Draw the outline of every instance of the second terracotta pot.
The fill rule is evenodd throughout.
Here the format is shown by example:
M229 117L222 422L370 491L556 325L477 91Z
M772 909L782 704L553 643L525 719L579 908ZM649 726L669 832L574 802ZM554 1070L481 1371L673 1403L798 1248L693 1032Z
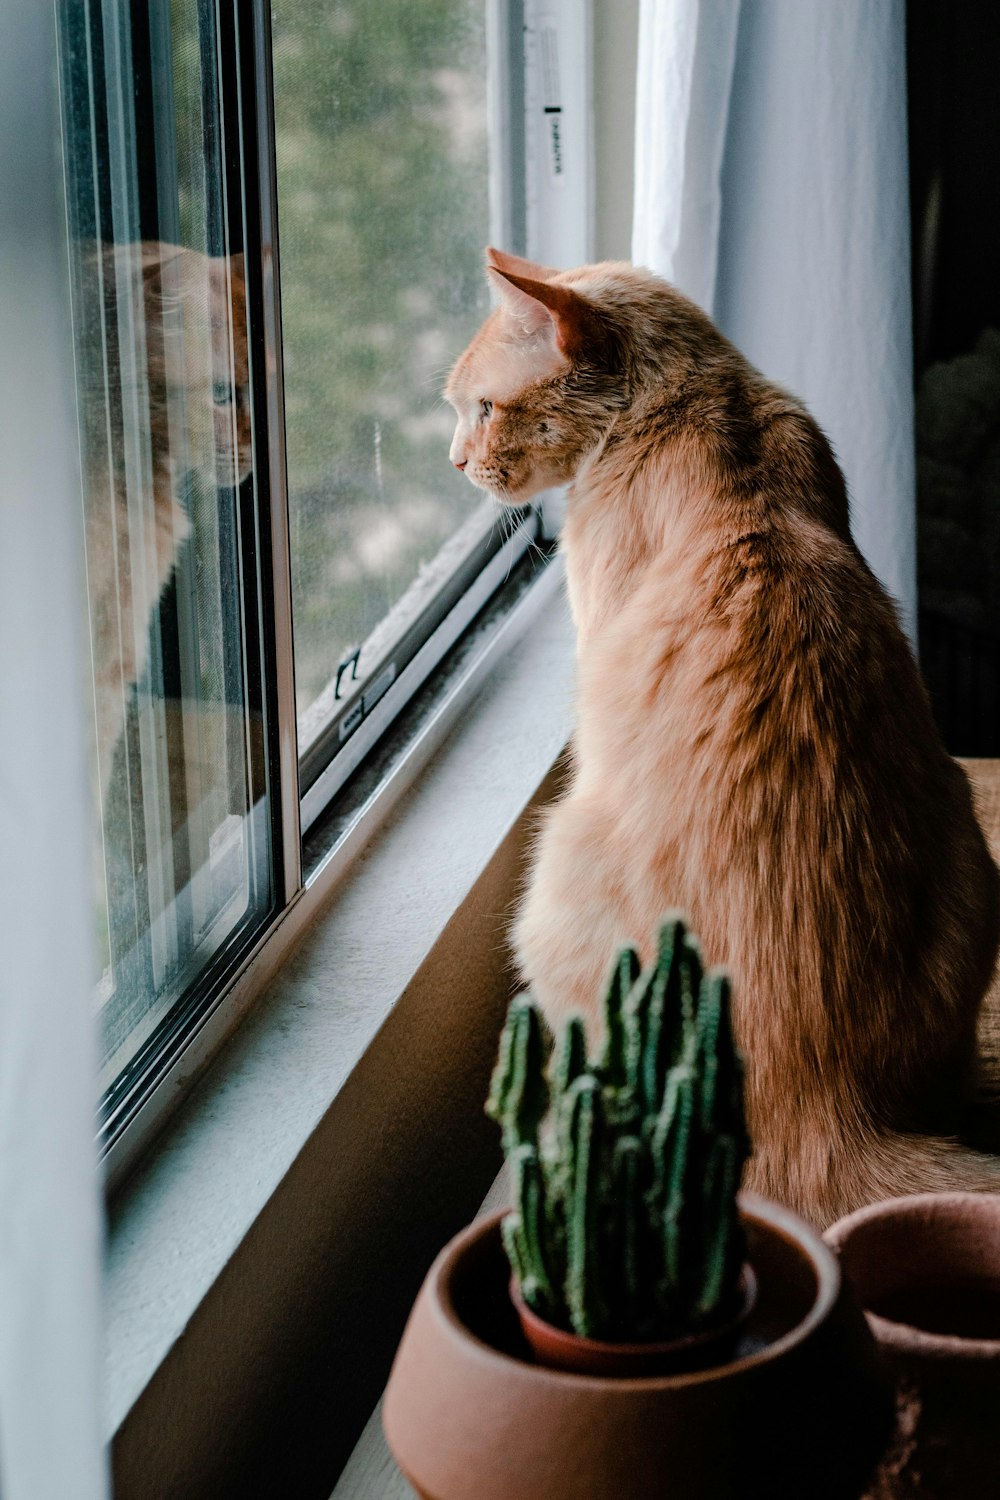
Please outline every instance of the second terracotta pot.
M892 1467L898 1468L888 1492L902 1500L980 1500L1000 1493L1000 1195L961 1193L908 1196L873 1205L838 1221L825 1236L854 1285L876 1339L900 1384L900 1427Z

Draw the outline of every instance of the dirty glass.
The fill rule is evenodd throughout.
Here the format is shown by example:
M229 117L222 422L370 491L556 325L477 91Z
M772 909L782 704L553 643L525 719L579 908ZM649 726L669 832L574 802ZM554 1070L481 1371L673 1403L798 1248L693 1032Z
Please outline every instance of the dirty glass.
M333 0L273 0L272 21L284 370L300 752L315 732L317 700L331 702L337 667L360 647L349 677L360 683L384 653L387 635L406 628L420 602L441 583L465 536L493 527L496 518L447 462L452 421L439 396L447 368L489 307L481 265L488 232L485 4L478 0Z
M239 170L226 160L219 23L215 7L200 0L172 0L171 5L64 0L58 12L69 268L73 319L90 663L86 694L92 707L95 918L100 959L95 988L103 1038L102 1081L111 1116L117 1096L209 969L268 910L273 888L264 760L259 617L252 559L257 549L246 291L241 239Z

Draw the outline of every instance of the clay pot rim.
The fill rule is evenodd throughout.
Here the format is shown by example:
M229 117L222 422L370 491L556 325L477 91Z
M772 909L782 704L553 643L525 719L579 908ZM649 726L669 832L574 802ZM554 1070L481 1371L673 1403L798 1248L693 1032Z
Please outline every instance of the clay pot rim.
M865 1206L840 1219L825 1232L824 1240L837 1254L846 1238L857 1229L874 1222L908 1224L915 1216L947 1218L953 1209L995 1204L1000 1200L1000 1195L963 1191L915 1194L896 1197ZM958 1356L968 1361L980 1360L993 1361L1000 1359L1000 1339L980 1339L937 1333L884 1317L864 1306L864 1299L859 1288L857 1294L865 1315L879 1344L900 1354L949 1359Z
M584 1381L592 1388L625 1394L631 1390L665 1390L742 1377L745 1372L777 1360L806 1340L834 1309L843 1282L837 1258L815 1231L789 1209L753 1194L740 1194L738 1200L742 1215L791 1241L812 1267L817 1283L813 1305L796 1326L758 1352L707 1369L666 1375L632 1376L603 1376L568 1371L530 1364L495 1348L474 1334L456 1313L450 1293L451 1272L470 1244L490 1234L510 1211L507 1207L469 1225L441 1251L428 1274L427 1288L434 1317L443 1323L449 1338L460 1340L489 1362L516 1367L521 1379L577 1385Z

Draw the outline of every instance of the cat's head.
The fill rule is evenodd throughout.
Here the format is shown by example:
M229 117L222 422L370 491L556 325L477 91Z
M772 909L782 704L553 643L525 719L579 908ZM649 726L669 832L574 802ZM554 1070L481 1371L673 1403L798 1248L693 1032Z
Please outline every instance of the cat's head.
M506 502L518 504L548 488L569 482L624 403L623 350L621 331L613 309L601 301L601 266L562 273L492 249L487 251L487 275L500 300L453 368L444 393L458 415L450 459L474 484Z
M209 260L209 317L211 332L212 383L211 400L213 445L213 482L219 486L238 486L246 479L252 468L252 433L250 403L250 382L244 258L242 253Z
M163 371L167 390L176 390L183 398L186 415L187 463L209 487L228 488L244 482L252 463L248 348L243 255L213 258L191 250L159 245L145 247L144 270L147 319L163 319Z
M190 249L161 242L145 242L105 247L105 285L111 311L120 304L123 290L128 287L144 338L145 362L142 371L154 461L164 456L177 473L192 472L209 488L230 488L242 483L252 468L252 448L246 306L243 256L211 257Z

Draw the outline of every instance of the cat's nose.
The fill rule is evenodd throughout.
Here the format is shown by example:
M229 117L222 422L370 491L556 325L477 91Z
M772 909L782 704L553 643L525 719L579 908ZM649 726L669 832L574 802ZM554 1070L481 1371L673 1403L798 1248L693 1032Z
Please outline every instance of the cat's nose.
M460 422L454 432L449 449L449 457L454 467L463 471L468 461L466 433Z

